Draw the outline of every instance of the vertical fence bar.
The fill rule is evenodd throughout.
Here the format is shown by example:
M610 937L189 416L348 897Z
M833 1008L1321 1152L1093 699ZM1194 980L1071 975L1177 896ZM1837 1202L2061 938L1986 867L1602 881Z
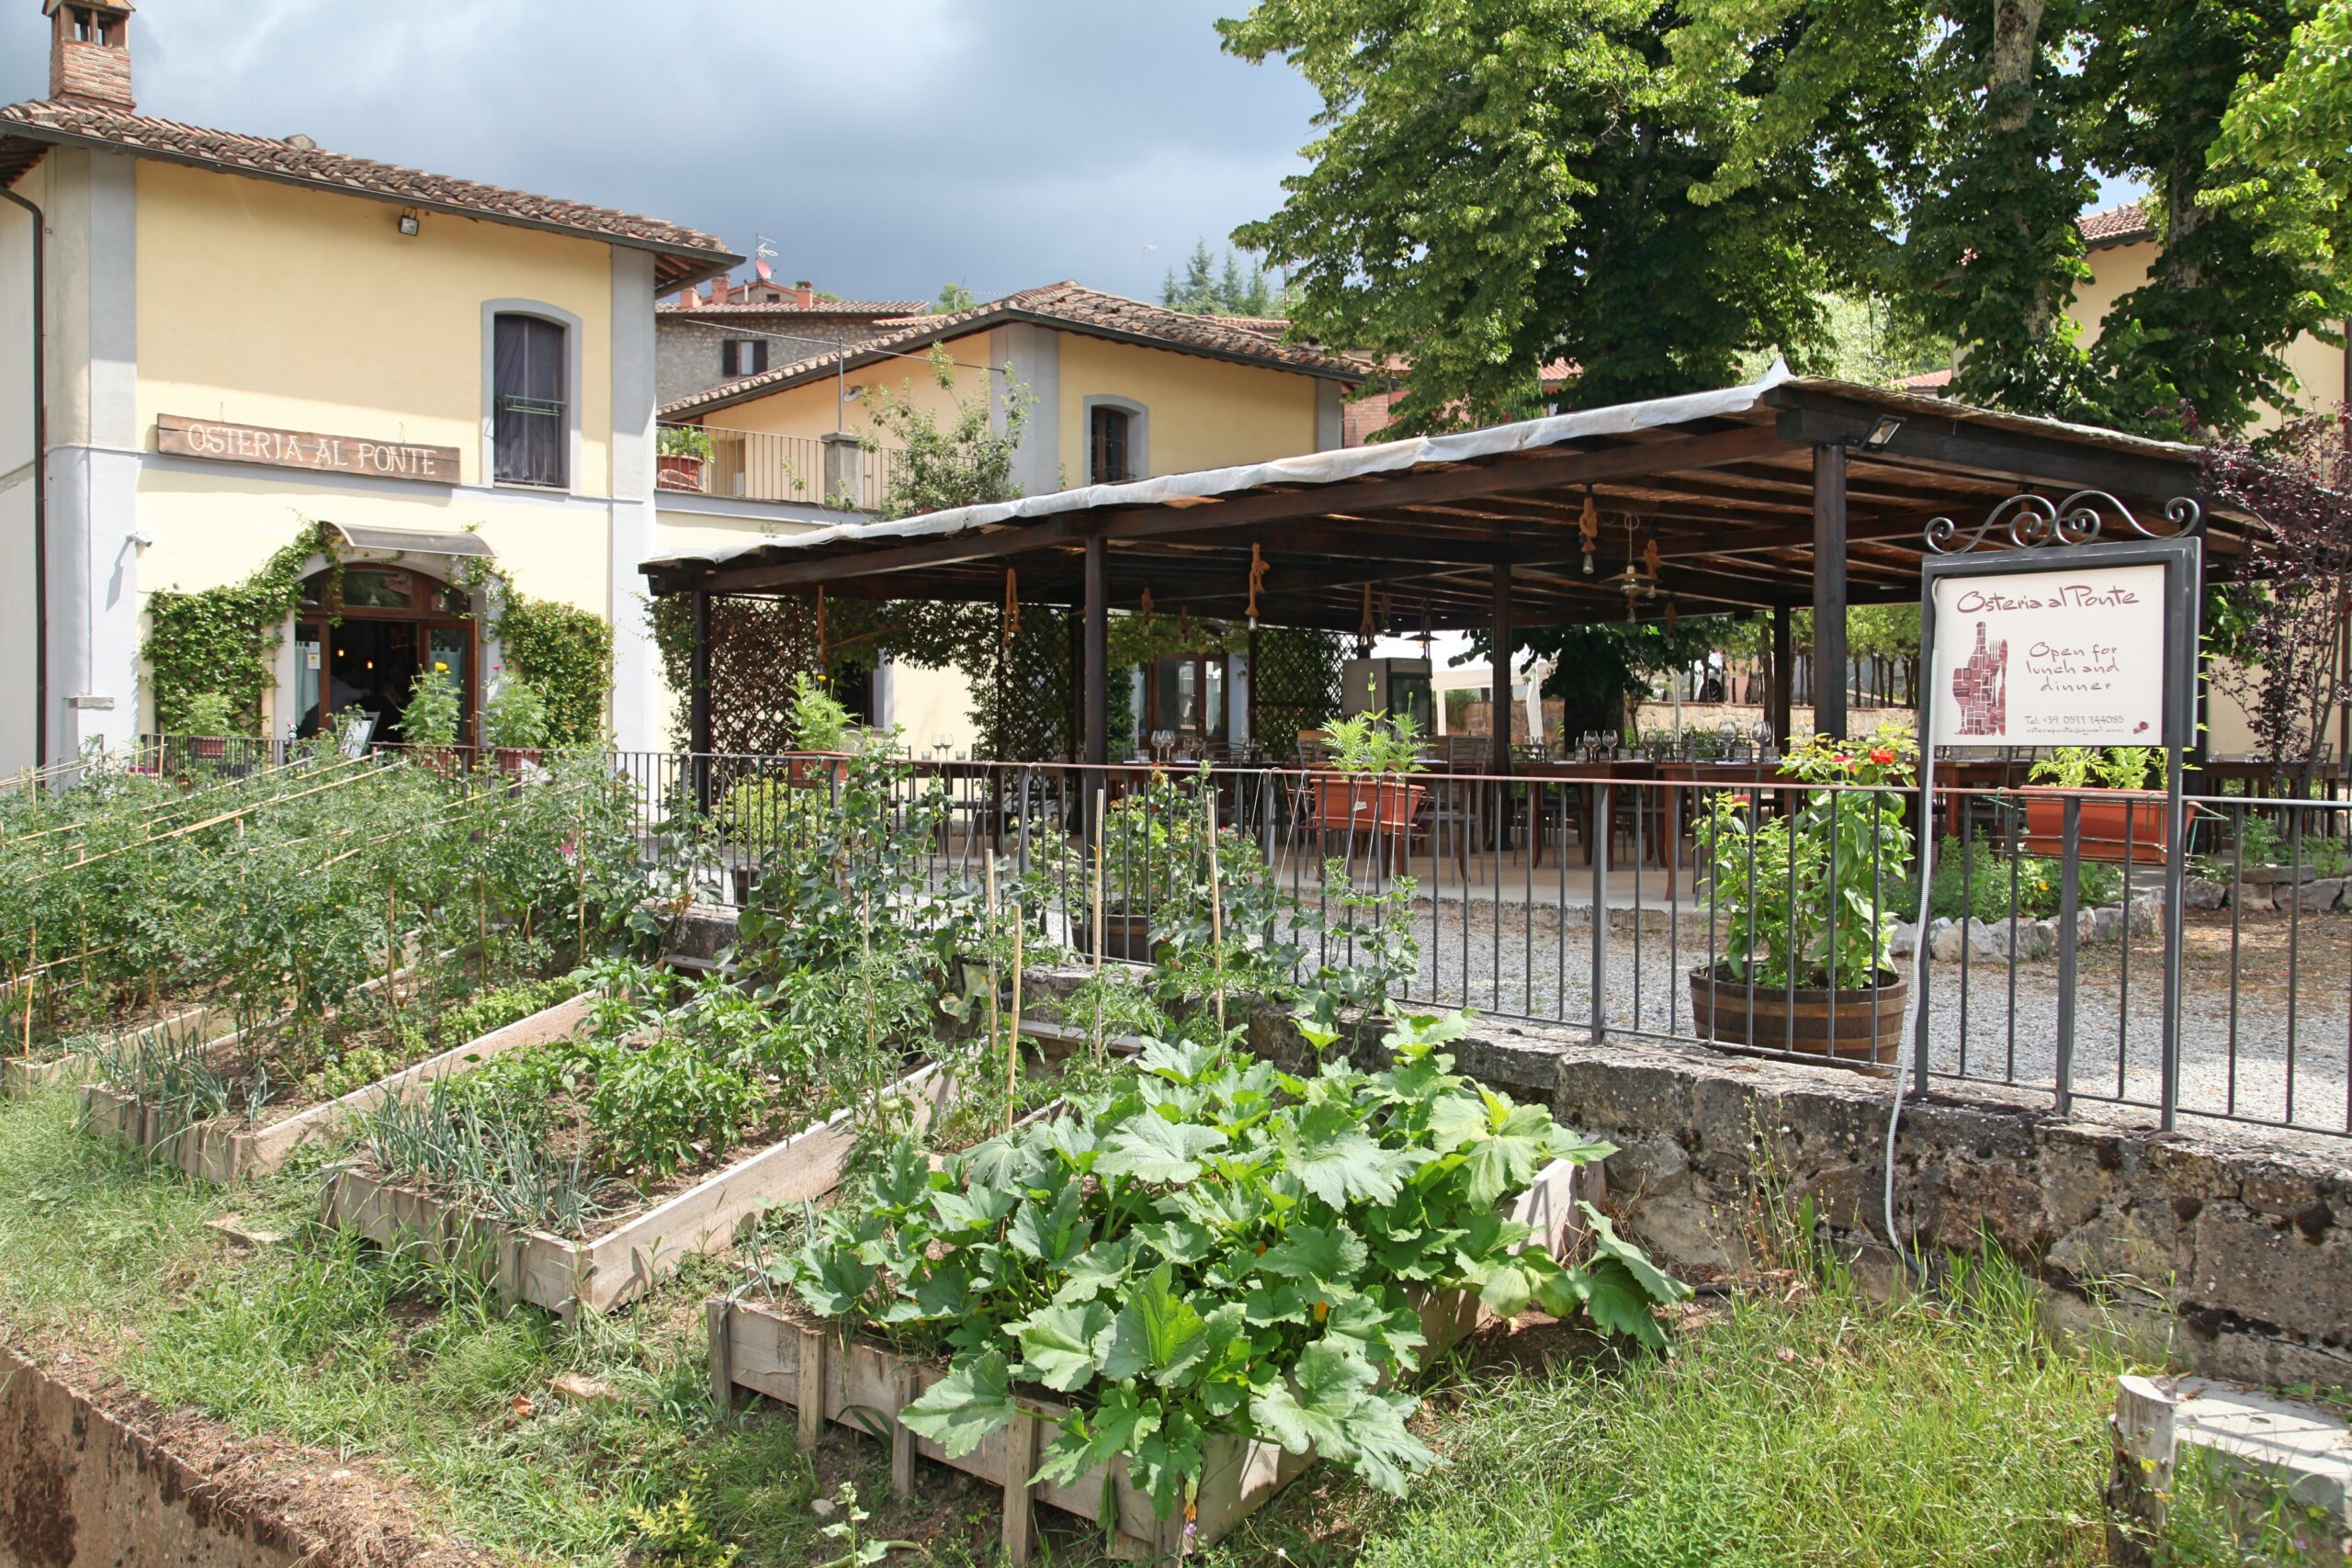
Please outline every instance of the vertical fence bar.
M1597 823L1589 824L1592 873L1591 946L1589 1013L1590 1041L1597 1045L1605 1038L1606 988L1608 956L1607 881L1611 845L1610 825L1613 807L1611 782L1604 778L1594 783L1592 798L1597 802Z
M2080 861L2079 856L2080 798L2070 794L2064 803L2058 944L2058 993L2056 1000L2054 1083L2054 1107L2061 1116L2072 1111L2072 1079L2075 1036L2075 1002Z

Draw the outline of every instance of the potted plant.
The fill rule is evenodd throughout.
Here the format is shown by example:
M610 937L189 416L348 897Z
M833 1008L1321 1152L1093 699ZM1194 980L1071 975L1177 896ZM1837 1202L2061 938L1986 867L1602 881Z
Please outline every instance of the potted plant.
M1181 905L1204 861L1205 818L1201 801L1186 795L1168 774L1154 770L1145 789L1125 795L1107 807L1102 828L1103 958L1149 964L1155 957L1150 928L1156 917L1163 921Z
M696 492L705 491L707 468L715 452L711 435L700 426L667 425L661 428L657 440L657 484L659 488Z
M435 660L429 670L420 671L413 682L410 699L401 711L401 737L413 757L429 766L445 771L452 764L461 720L459 685L445 661Z
M845 781L848 763L856 753L846 748L854 719L846 707L832 695L820 678L806 671L795 674L786 718L795 754L789 763L789 777L797 784Z
M525 763L541 760L548 726L545 701L533 685L517 676L501 679L484 707L484 726L487 743L492 748L495 766L509 773L518 773Z
M2109 748L2060 747L2032 767L2024 794L2028 843L2043 853L2057 854L2063 851L2064 806L2068 796L2083 791L2078 823L2079 853L2087 859L2163 864L2168 851L2170 823L2162 750L2154 747L2121 746Z
M1409 715L1372 712L1334 720L1328 727L1327 767L1307 775L1310 828L1317 831L1376 832L1393 837L1402 849L1429 790L1427 785L1408 781L1425 770L1419 728Z
M227 739L241 733L230 698L219 693L206 692L191 696L183 711L183 727L189 739L189 754L197 759L218 760L225 755Z
M1918 751L1910 730L1890 723L1860 743L1816 736L1781 761L1782 774L1822 788L1791 793L1767 819L1756 819L1747 795L1731 791L1715 795L1701 828L1708 906L1726 925L1721 959L1690 975L1694 1025L1709 1039L1821 1055L1848 1062L1894 1060L1902 1042L1908 979L1892 964L1894 890L1904 887L1913 843L1899 787L1910 782Z

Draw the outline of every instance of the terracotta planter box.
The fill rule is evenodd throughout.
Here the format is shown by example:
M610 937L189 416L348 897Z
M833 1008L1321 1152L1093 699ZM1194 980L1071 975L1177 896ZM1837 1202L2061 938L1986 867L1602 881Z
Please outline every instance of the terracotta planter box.
M1069 1407L1053 1397L1022 1397L1015 1419L970 1452L956 1458L898 1423L898 1413L946 1374L944 1368L831 1326L816 1328L764 1303L723 1297L707 1303L713 1402L727 1410L741 1387L795 1406L801 1449L815 1448L828 1421L871 1435L888 1426L893 1490L902 1495L912 1490L915 1457L929 1458L1003 1488L1001 1544L1012 1563L1028 1562L1035 1541L1033 1506L1041 1504L1107 1528L1114 1557L1135 1560L1174 1558L1215 1542L1314 1464L1314 1452L1293 1454L1269 1440L1225 1434L1210 1440L1196 1498L1193 1538L1186 1542L1182 1511L1164 1520L1156 1517L1148 1494L1131 1485L1124 1461L1107 1463L1069 1486L1029 1483L1051 1430ZM1601 1197L1601 1166L1552 1163L1513 1203L1510 1217L1532 1225L1543 1244L1559 1255L1583 1228L1575 1202ZM1425 1364L1494 1319L1474 1296L1447 1292L1421 1306Z
M85 1085L82 1097L88 1124L102 1136L142 1150L189 1176L225 1187L279 1168L298 1147L341 1128L349 1118L386 1100L469 1071L506 1052L570 1034L587 1015L594 997L585 993L356 1089L336 1100L321 1102L265 1126L250 1126L235 1115L191 1123L173 1111L103 1084ZM224 1037L224 1049L242 1035Z
M1851 989L1756 985L1728 979L1704 967L1689 975L1694 1030L1703 1038L1761 1048L1813 1055L1842 1066L1897 1061L1904 1041L1908 980L1905 974L1884 970L1881 987Z
M356 1232L383 1246L415 1246L429 1261L471 1268L509 1301L526 1301L571 1320L582 1308L606 1313L639 1297L690 1255L725 1251L742 1223L768 1206L822 1198L839 1184L856 1143L853 1106L741 1159L647 1209L618 1218L598 1235L576 1240L483 1217L430 1192L348 1167L331 1174L322 1200L326 1223ZM945 1107L954 1090L936 1066L920 1068L883 1092L912 1099L919 1124Z
M2082 859L2120 863L2128 856L2131 863L2163 865L2170 840L2169 803L2165 792L2105 790L2068 791L2030 786L2020 791L2025 806L2027 847L2037 853L2057 858L2064 851L2064 803L2071 795L2079 797L2078 852Z
M1106 913L1103 917L1102 953L1097 956L1106 959L1147 964L1152 961L1152 945L1149 939L1149 920L1146 915L1127 913Z
M848 764L854 758L854 753L836 751L814 751L792 754L787 759L787 779L796 786L820 787L830 783L846 782Z
M522 748L502 747L493 750L493 764L502 772L511 774L519 773L526 764L537 764L544 759L544 750L539 748Z
M1396 775L1361 774L1317 771L1308 776L1313 828L1327 831L1377 831L1395 836L1407 835L1428 794L1428 786Z
M657 484L660 489L701 492L705 490L705 477L707 459L698 455L681 453L657 454Z

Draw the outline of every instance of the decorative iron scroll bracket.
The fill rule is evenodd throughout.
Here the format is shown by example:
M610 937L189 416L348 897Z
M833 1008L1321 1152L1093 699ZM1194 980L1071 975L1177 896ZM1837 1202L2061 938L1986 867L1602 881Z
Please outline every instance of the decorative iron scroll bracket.
M1923 533L1927 547L1937 554L1964 554L1984 542L1996 527L2004 527L2010 547L2072 547L2098 542L2111 515L2119 530L2149 540L2196 536L2205 522L2200 503L2191 497L2177 496L2165 503L2164 517L2170 526L2162 532L2149 527L2115 496L2098 490L2082 490L2056 502L2029 491L2000 502L1964 539L1961 525L1949 516L1933 517Z

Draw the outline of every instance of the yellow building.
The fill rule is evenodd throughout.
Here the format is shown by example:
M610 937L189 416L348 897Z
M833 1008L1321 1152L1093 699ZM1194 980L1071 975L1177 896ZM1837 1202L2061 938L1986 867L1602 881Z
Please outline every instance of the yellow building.
M739 260L708 234L648 219L322 152L308 141L198 129L135 113L125 4L48 2L54 21L50 97L0 109L0 656L15 674L0 686L0 771L68 755L92 739L123 743L154 724L155 695L141 660L151 595L242 582L310 523L331 524L349 570L339 618L308 606L288 616L260 721L276 737L313 722L321 698L377 708L424 661L447 661L477 705L499 660L490 587L466 559L487 557L526 596L576 606L611 621L617 643L608 720L624 744L652 744L662 703L635 571L655 540L655 298L725 271Z
M2144 207L2135 202L2086 214L2079 220L2092 277L2079 285L2067 310L2080 328L2086 346L2096 342L2109 312L2122 297L2149 282L2162 249ZM2344 349L2306 334L2286 346L2282 357L2299 384L2298 402L2301 412L2329 411L2341 402L2352 402L2352 364ZM2261 423L2266 429L2279 423L2278 411L2267 411Z
M664 458L660 522L663 556L718 547L818 525L825 502L869 512L884 504L893 455L872 418L877 390L903 395L946 424L961 404L983 398L999 430L1014 402L1025 409L1012 479L1025 495L1269 460L1341 446L1343 398L1365 378L1362 363L1282 340L1283 321L1249 321L1181 312L1062 282L1017 293L960 311L910 320L879 337L812 355L796 343L793 361L662 405L663 426L699 426L709 450L681 467ZM974 744L964 682L955 672L887 668L877 671L867 713L878 722L901 724L918 749ZM1169 670L1140 692L1139 723L1231 738L1227 713L1238 710L1245 671ZM944 357L947 385L933 368L933 356Z

